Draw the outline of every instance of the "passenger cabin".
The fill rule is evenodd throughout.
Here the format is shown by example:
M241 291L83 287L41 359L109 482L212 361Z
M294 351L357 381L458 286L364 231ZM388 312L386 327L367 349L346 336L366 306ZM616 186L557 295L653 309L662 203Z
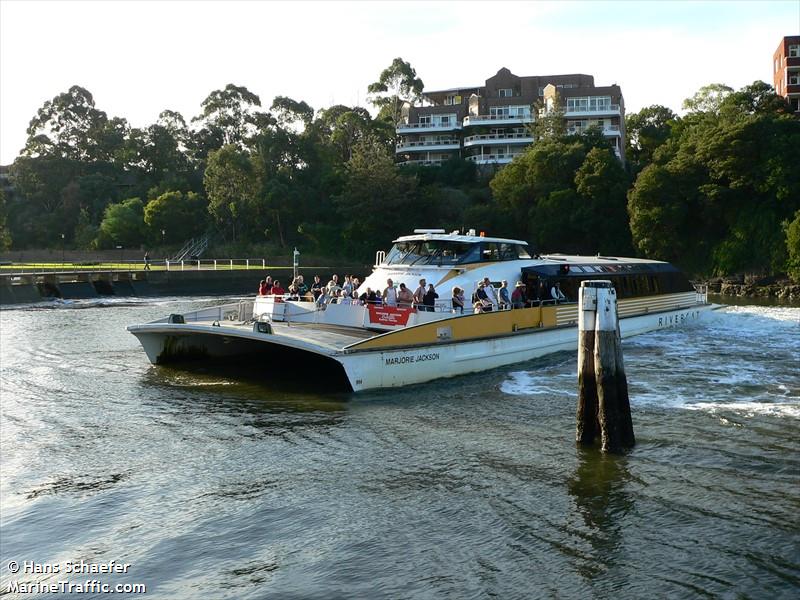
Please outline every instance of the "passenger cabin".
M550 289L557 281L568 302L577 302L581 281L592 280L610 280L615 288L619 299L632 298L694 291L694 287L684 273L669 263L638 261L634 262L608 257L602 257L602 261L592 264L583 263L543 264L522 268L522 281L527 285L528 299L550 300Z

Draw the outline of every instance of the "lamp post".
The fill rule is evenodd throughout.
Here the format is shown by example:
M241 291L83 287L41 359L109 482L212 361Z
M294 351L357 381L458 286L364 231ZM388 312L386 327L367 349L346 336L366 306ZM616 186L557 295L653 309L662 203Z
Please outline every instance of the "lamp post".
M295 279L296 281L299 262L298 258L300 254L300 253L295 246L293 253L293 279Z
M165 242L165 229L161 229L162 241L162 247L164 246Z
M64 267L65 259L65 250L64 246L65 242L65 234L61 232L62 262L62 268Z
M124 263L123 262L124 254L123 246L121 245L116 245L116 249L120 250L120 264Z

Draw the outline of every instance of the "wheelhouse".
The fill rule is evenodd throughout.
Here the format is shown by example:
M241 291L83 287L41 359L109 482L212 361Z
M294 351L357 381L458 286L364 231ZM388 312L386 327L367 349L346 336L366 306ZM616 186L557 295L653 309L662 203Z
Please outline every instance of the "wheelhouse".
M446 265L458 265L488 262L498 262L532 258L524 242L513 240L483 239L471 240L465 236L459 236L465 239L428 239L422 238L398 239L383 261L385 265L396 266L401 265L410 266L431 265L435 266Z

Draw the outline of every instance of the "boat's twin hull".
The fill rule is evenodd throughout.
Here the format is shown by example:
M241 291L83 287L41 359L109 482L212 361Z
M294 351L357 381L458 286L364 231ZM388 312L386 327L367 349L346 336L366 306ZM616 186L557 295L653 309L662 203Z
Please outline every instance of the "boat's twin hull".
M354 391L388 387L397 387L515 364L555 352L577 349L577 328L573 326L526 330L500 336L468 341L453 341L396 349L373 349L347 352L327 350L283 336L246 331L230 332L207 326L160 324L130 328L142 344L151 362L161 364L195 358L219 359L262 354L291 359L291 365L301 372L307 370L308 377L318 378L321 372L347 382ZM625 337L658 329L695 322L715 306L706 304L687 308L620 319L621 335ZM266 374L281 371L271 367L284 368L287 361L276 361L265 357L257 367Z

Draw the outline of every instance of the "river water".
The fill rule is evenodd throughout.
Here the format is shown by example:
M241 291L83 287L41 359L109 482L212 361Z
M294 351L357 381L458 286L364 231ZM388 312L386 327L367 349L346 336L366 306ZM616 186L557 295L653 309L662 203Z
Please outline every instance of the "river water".
M95 579L107 584L145 584L148 598L388 598L651 598L655 597L798 598L800 583L800 307L728 307L694 328L656 331L624 342L637 446L624 456L608 457L575 446L576 354L562 353L520 365L404 389L333 396L304 392L302 382L256 382L150 366L126 325L221 302L172 298L137 302L79 302L12 308L0 312L1 381L0 568L3 595L15 581L34 585ZM127 574L66 574L70 562L128 563ZM57 564L59 573L10 573L12 560L21 566ZM7 597L76 597L72 595L10 593Z

